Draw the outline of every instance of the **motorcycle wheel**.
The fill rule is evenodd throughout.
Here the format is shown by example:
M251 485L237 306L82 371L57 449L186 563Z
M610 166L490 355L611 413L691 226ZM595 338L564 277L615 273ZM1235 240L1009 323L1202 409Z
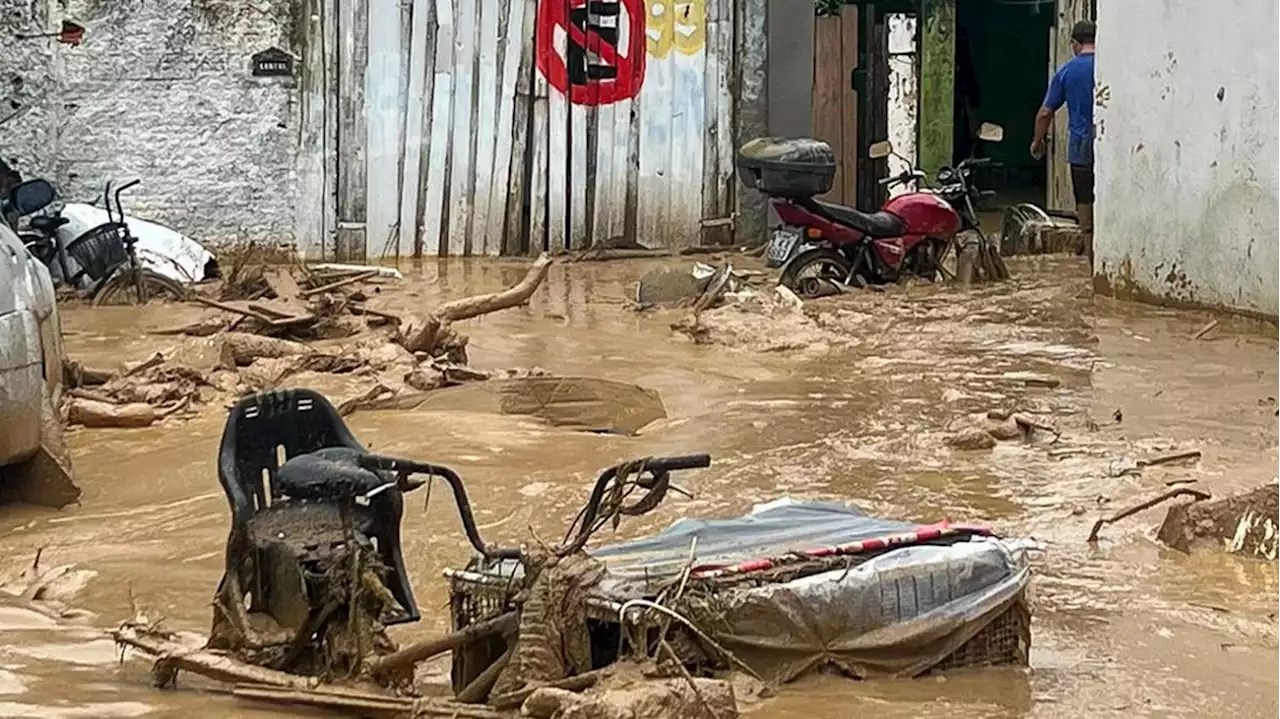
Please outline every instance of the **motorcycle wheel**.
M143 289L146 297L140 297L132 273L126 268L122 268L101 283L94 293L92 300L93 306L125 305L137 305L156 298L177 301L187 299L187 289L183 284L145 268L140 270Z
M828 294L824 290L828 280L844 284L852 271L852 265L846 257L837 251L828 248L810 249L794 259L784 270L779 280L779 284L783 285L801 297L811 299Z

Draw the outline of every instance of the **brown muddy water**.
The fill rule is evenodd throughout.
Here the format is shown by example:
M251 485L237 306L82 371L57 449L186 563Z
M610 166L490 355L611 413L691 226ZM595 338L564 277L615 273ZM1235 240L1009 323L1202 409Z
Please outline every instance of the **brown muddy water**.
M559 535L583 500L596 470L624 458L705 451L716 457L714 467L681 478L697 498L670 500L654 514L622 524L621 537L654 531L682 515L731 515L781 495L849 501L881 515L932 522L943 517L989 522L1005 535L1034 536L1046 545L1035 561L1032 668L960 672L924 680L862 682L815 676L782 688L778 697L746 708L753 717L823 719L874 713L878 717L1260 717L1277 715L1277 566L1216 554L1185 556L1153 542L1160 508L1107 528L1096 548L1083 542L1095 518L1165 489L1167 480L1194 479L1217 494L1253 487L1277 476L1277 348L1274 330L1226 322L1205 340L1191 340L1204 316L1091 299L1083 261L1041 259L1011 263L1015 282L978 290L926 287L818 301L815 321L765 325L763 318L727 316L727 326L755 325L727 345L696 346L667 328L678 312L635 313L621 303L649 262L558 265L530 306L467 322L472 363L485 368L528 367L629 381L660 391L670 416L633 438L569 433L525 419L470 412L364 412L349 418L356 435L380 452L415 456L454 466L465 477L485 538L506 543ZM58 624L25 610L0 607L0 717L300 717L236 702L194 678L165 693L150 688L148 663L133 655L125 661L101 631L130 616L132 599L177 629L206 631L230 516L214 468L224 409L212 406L191 422L139 430L74 431L69 438L84 495L81 506L61 512L7 508L0 518L6 569L19 570L43 546L45 564L73 563L97 574L73 602L97 616ZM69 355L96 364L123 362L171 347L190 359L210 356L205 341L146 336L147 329L178 324L187 308L68 310L63 318ZM442 569L464 563L470 553L451 505L438 494L426 510L416 494L405 517L404 547L425 620L397 631L397 638L439 632L448 622ZM968 413L1016 406L1053 414L1064 430L1057 443L1003 444L988 452L951 452L942 439ZM524 271L518 262L427 265L373 303L401 309L511 283ZM1174 448L1201 448L1203 462L1116 476L1134 458ZM1002 375L1025 370L1054 376L1057 388L1030 387ZM352 389L327 378L318 388L348 397Z

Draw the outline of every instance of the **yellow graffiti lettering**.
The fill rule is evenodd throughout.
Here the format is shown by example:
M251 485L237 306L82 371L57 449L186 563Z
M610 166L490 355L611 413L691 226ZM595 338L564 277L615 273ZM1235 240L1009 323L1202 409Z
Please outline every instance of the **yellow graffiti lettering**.
M704 48L706 40L706 17L705 0L647 0L646 37L648 53L657 58L665 58L672 49L686 55L695 55Z

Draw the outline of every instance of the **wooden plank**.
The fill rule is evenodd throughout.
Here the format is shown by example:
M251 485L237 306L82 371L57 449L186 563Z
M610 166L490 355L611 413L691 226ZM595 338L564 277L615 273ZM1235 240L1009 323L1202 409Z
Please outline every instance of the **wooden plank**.
M308 32L302 50L300 79L301 111L301 127L298 150L298 174L299 196L296 208L295 237L299 251L305 256L317 257L322 246L325 223L325 110L327 94L323 26L315 33ZM323 0L309 0L304 6L304 17L319 16Z
M417 215L412 219L414 230L413 257L421 257L425 254L427 243L425 238L427 207L426 199L431 155L432 120L434 112L435 85L437 46L438 22L435 0L429 0L430 4L428 28L425 40L426 58L423 74L423 86L421 98L422 112L422 123L420 140L419 181L416 188L417 198ZM439 240L432 240L433 249ZM430 254L435 254L434 248Z
M447 254L451 256L464 256L470 247L469 233L473 207L473 191L475 186L474 161L475 135L478 130L473 99L475 87L478 7L474 0L455 0L456 11L453 103L452 116L453 134L450 152L448 233Z
M324 165L324 196L322 212L324 219L318 257L322 259L334 256L337 218L338 166L339 80L338 17L337 0L322 0L321 16L325 96L324 101L323 145Z
M367 126L367 166L380 169L366 174L367 193L366 250L368 255L381 254L396 238L399 215L399 173L385 168L399 168L402 117L401 112L401 8L398 0L368 0L368 34L369 60L365 80L368 107Z
M406 256L418 246L418 225L424 118L424 99L427 65L427 58L431 51L427 44L433 0L412 0L409 72L406 99L406 111L404 148L399 220L399 239L396 250L396 256Z
M845 83L841 93L842 102L841 153L840 164L842 175L840 187L840 202L847 205L857 206L857 170L862 149L858 138L858 96L847 83L858 66L859 35L858 28L859 6L847 5L841 10L841 44L843 56L842 68L846 71L842 79Z
M571 103L569 107L570 117L570 141L568 150L571 158L570 173L566 179L569 186L570 216L569 232L566 238L566 249L581 249L587 246L588 216L588 190L593 181L589 171L588 157L595 146L594 134L596 130L589 118L589 112L587 106Z
M511 0L476 0L479 17L476 95L476 120L473 129L475 136L475 150L473 207L467 254L496 254L496 250L491 253L489 248L498 244L499 237L487 237L490 202L498 131L498 99L502 88L499 81L499 19L506 20L506 6Z
M842 96L847 80L841 63L831 61L842 56L842 24L839 16L815 16L814 41L814 90L813 127L814 137L830 144L837 159L837 169L833 189L842 186L845 169L843 165L843 107ZM838 201L842 198L838 188L822 196L833 201Z
M568 180L572 159L569 155L569 135L572 116L569 108L570 104L567 97L557 89L551 88L548 96L546 129L548 141L547 156L547 184L546 188L548 209L547 228L548 251L554 254L563 252L566 248L569 219L565 216L570 204ZM563 57L567 57L567 34L555 33L552 41L553 51ZM569 0L542 0L546 2L563 2L567 4Z
M717 51L719 59L715 89L720 98L717 107L717 134L718 176L716 181L719 192L718 218L731 217L735 212L735 191L736 187L734 159L736 151L735 134L733 127L735 109L733 99L736 60L734 52L735 32L731 0L717 0ZM730 244L736 243L736 221L729 226L729 232L720 237L721 241Z
M639 120L637 223L637 241L649 247L671 247L672 139L674 69L669 36L665 45L648 37L649 54L643 88L639 95L641 112Z
M506 244L504 230L508 197L510 191L512 166L522 170L524 147L519 148L519 160L515 154L514 112L526 32L524 22L526 3L522 0L501 0L506 14L504 26L499 86L500 98L491 184L486 188L490 194L484 232L486 254L495 255L502 253Z
M424 253L428 255L446 254L448 247L447 240L443 237L445 204L447 198L448 162L452 139L454 20L451 0L435 0L437 28L436 32L434 84L432 102L428 166L426 175L423 241Z
M616 118L618 107L625 102L613 103L596 108L594 116L595 122L594 161L589 168L593 173L594 186L590 192L591 222L590 243L595 244L614 236L613 216L620 208L613 194L616 186L614 179L614 163L617 152ZM620 139L625 145L625 133Z
M534 83L533 120L530 140L534 146L531 179L530 201L531 225L529 252L533 255L550 249L551 244L548 236L551 208L549 188L550 171L548 154L550 149L550 89L545 77L535 70Z
M703 96L704 141L703 145L701 215L704 220L713 220L719 218L721 189L719 185L720 167L720 149L718 141L720 119L721 88L720 80L721 52L718 44L721 27L718 15L720 7L726 0L711 0L708 9L706 25L707 48L705 54L705 82L708 89ZM723 230L717 227L701 226L697 244L714 244L718 237L722 237Z
M706 141L704 121L704 98L706 94L706 6L704 0L688 0L675 2L672 51L668 57L672 65L673 77L671 96L671 161L669 191L670 210L667 247L678 248L697 244L701 233L703 178L703 147Z
M630 113L628 117L624 188L623 236L634 242L640 242L643 233L642 222L640 215L640 181L641 163L640 154L642 129L641 124L643 113L643 91L632 100Z
M348 2L337 2L337 35L341 38L338 61L338 75L339 111L337 133L338 194L336 200L337 226L335 236L334 258L339 261L361 261L366 255L366 232L363 226L367 218L367 127L365 78L368 60L367 0L352 0ZM360 226L360 230L344 230L343 225Z
M518 74L515 81L512 114L513 135L510 157L503 245L503 254L516 255L528 249L528 223L525 218L533 151L530 143L538 139L531 134L533 103L533 78L535 71L533 53L534 26L537 0L513 0L513 10L517 7L522 9L522 32L517 36L520 56ZM495 187L496 191L502 191L503 187Z

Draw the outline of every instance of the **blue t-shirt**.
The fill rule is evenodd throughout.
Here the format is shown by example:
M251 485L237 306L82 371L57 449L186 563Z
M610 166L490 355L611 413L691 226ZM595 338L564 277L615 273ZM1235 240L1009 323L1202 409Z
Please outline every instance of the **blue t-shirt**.
M1067 106L1069 131L1068 158L1069 164L1091 166L1093 161L1094 54L1090 53L1078 55L1060 67L1051 81L1043 103L1045 107L1057 111L1065 102Z

